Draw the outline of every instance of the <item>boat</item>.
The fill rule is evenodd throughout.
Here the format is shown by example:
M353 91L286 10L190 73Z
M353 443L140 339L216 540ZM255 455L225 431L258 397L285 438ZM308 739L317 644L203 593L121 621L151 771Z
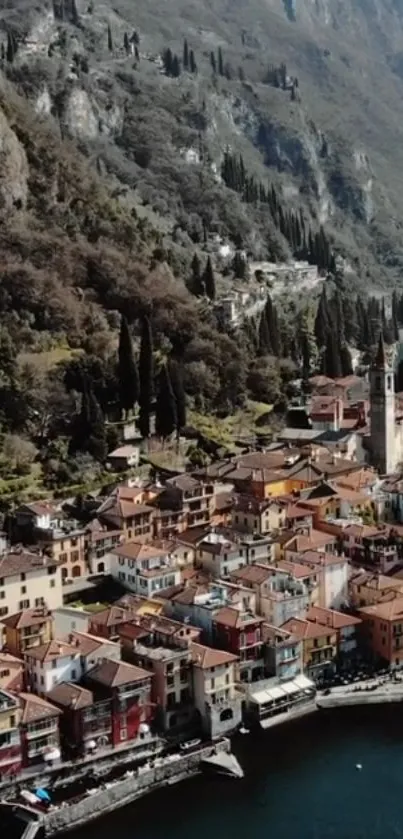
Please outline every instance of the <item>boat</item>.
M201 739L193 739L191 740L183 742L185 743L180 744L180 750L184 752L188 751L199 746L201 743Z

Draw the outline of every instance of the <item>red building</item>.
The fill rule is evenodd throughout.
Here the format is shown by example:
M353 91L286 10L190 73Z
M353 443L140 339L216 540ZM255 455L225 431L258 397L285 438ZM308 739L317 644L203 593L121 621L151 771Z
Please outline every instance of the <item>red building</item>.
M136 666L105 659L92 669L86 678L86 686L93 692L95 704L107 701L111 702L111 729L108 741L111 745L116 746L126 741L135 739L141 732L140 726L149 724L153 716L153 707L151 701L151 686L152 674Z
M59 718L61 714L60 710L46 700L32 693L21 693L19 697L21 704L21 721L20 726L21 734L22 764L24 768L43 762L44 764L57 762L61 758L60 745Z
M62 750L66 758L74 757L85 754L97 747L104 747L111 744L112 724L112 701L108 699L98 702L94 702L94 696L92 691L77 684L65 682L56 685L48 695L49 700L63 712L60 721L60 729Z
M11 774L16 774L20 771L22 764L21 741L19 725L21 712L20 709L20 703L17 697L1 689L0 694L0 779L4 778Z
M241 681L247 682L256 681L265 677L262 633L261 627L264 619L252 613L229 607L223 607L215 615L213 619L213 636L215 646L239 657L239 677Z

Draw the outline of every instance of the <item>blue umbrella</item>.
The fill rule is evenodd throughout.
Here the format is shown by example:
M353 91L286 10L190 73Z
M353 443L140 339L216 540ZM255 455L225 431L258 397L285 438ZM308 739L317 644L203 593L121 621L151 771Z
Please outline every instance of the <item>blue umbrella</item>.
M38 799L42 801L50 802L51 800L49 793L44 789L43 788L39 788L35 790L35 794Z

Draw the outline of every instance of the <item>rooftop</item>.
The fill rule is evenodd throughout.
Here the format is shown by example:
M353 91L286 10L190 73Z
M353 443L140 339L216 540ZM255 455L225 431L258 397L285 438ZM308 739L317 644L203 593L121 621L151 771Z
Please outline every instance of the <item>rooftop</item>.
M314 638L324 637L329 631L329 627L310 620L297 618L291 618L279 627L286 630L294 635L297 639L301 640L316 639Z
M93 695L91 691L76 684L64 682L55 686L47 695L49 700L59 706L76 710L81 710L90 706L93 704Z
M0 557L0 578L4 578L12 576L17 576L23 573L28 573L56 567L59 563L59 561L44 554L31 553L24 549L14 549Z
M43 624L52 620L52 613L46 607L40 607L42 608L24 610L4 618L1 621L5 626L11 629L20 629Z
M230 653L220 650L215 649L196 643L192 643L191 648L191 653L193 664L204 669L208 669L228 664L232 664L237 661L237 657Z
M21 724L29 724L43 719L52 718L61 714L61 710L46 700L32 693L20 693L19 697L22 707L22 715Z
M91 679L108 687L121 687L125 685L146 680L151 679L151 674L147 671L139 667L121 662L117 662L107 659L103 659L88 674Z
M69 656L76 656L79 652L77 647L64 641L53 640L45 644L35 647L30 648L24 655L25 659L30 659L32 658L39 662L45 663Z

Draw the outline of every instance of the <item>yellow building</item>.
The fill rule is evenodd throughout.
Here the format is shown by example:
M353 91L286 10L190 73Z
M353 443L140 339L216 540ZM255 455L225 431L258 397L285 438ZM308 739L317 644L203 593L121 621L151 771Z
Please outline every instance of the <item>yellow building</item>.
M316 680L334 670L334 664L337 654L337 632L328 626L324 626L313 621L297 618L291 618L282 625L281 629L289 632L295 637L302 642L303 652L303 667L308 676Z
M263 535L277 531L283 528L286 522L286 516L287 504L271 499L259 499L252 495L236 494L234 500L232 519L234 529L238 531Z
M14 655L20 657L26 652L34 647L42 645L52 640L53 634L53 620L51 612L45 607L41 607L36 609L28 609L9 616L2 621L5 628L5 643L8 651Z
M350 577L348 585L349 596L349 600L352 606L357 609L371 606L377 604L379 601L403 596L403 580L396 578L364 571L359 571Z
M20 771L22 764L20 728L21 714L20 703L18 697L4 690L0 690L0 763L2 779L11 774L16 774Z
M61 572L60 566L56 560L45 555L31 553L24 549L19 550L15 549L0 557L0 621L6 617L27 609L45 606L51 610L61 607L63 603Z

